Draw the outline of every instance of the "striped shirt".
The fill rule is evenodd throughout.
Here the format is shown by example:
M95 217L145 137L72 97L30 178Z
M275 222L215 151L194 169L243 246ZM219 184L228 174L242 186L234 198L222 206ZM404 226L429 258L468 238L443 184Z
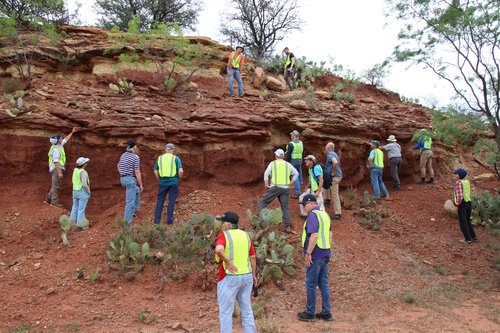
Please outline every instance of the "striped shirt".
M118 163L118 167L119 171L121 177L128 176L134 176L135 178L135 171L139 171L140 169L140 159L138 155L132 152L128 151L127 151L122 154Z

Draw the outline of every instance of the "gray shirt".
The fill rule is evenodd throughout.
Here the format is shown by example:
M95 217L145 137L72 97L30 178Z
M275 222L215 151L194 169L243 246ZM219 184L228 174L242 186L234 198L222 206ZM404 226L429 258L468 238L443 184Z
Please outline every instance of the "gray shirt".
M270 163L269 164L264 173L264 182L267 183L269 182L269 177L271 176L272 166L274 161ZM298 172L289 162L285 162L289 164L289 166L291 173L292 178L290 182L293 183L298 177ZM287 186L276 185L278 186L277 187L288 189L289 188L288 184ZM272 187L276 186L271 184L270 186Z
M395 143L389 143L384 146L384 150L386 150L388 155L389 160L390 159L396 157L402 158L401 149L401 148L399 144Z

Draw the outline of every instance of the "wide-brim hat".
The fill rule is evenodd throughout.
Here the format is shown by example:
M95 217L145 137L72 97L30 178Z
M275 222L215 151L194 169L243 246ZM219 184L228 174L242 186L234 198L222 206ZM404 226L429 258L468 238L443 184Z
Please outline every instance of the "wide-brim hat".
M397 140L394 135L390 135L388 139L386 140L392 142L396 142Z

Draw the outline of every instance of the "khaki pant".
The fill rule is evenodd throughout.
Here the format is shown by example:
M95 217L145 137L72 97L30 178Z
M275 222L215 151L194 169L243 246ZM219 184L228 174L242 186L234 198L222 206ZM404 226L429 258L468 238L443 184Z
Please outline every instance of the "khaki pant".
M59 203L59 191L62 186L62 178L59 178L57 174L57 170L53 170L52 172L51 170L51 188L48 194L47 195L46 200L48 203L57 204Z
M339 184L342 178L343 177L333 177L332 180L332 184L329 190L332 201L333 201L334 211L335 214L341 215L341 206L339 192Z
M432 156L433 158L432 150L424 150L421 152L420 159L420 164L421 178L426 178L426 168L428 169L430 178L434 178L434 172L432 166Z
M320 207L320 211L321 210L325 211L323 196L322 192L317 198L316 196L317 202L317 203ZM312 194L311 190L309 189L308 189L302 193L299 197L299 202L301 202L303 198L306 194ZM307 214L303 207L303 205L299 204L300 211L300 215L303 216L307 216Z

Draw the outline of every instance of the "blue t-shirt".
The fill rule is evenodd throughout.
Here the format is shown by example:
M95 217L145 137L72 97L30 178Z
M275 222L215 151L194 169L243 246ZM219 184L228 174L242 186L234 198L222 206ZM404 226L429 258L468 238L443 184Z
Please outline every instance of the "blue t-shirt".
M179 179L178 175L179 173L179 169L182 168L182 164L180 158L176 155L175 162L177 169L176 175L173 177L159 177L160 179L160 185L163 186L167 186L174 185L179 183ZM154 170L158 170L159 168L158 164L158 160L157 159L154 166Z
M329 151L327 155L327 159L325 165L326 169L331 173L332 173L333 169L332 157L336 159L338 163L336 173L332 176L335 177L342 177L342 175L340 159L337 154L333 151Z
M308 214L306 226L306 237L304 245L304 255L306 254L311 233L319 233L319 222L317 217L315 213L313 213L314 210L318 210L321 208L318 206L313 208L311 212ZM312 260L319 259L329 257L331 256L331 249L321 249L316 245L311 255ZM331 223L330 225L330 231L331 229Z
M315 164L312 169L313 173L313 177L316 183L319 184L319 176L323 176L323 171L321 165L317 164ZM310 168L309 171L309 175L311 171L311 169Z

